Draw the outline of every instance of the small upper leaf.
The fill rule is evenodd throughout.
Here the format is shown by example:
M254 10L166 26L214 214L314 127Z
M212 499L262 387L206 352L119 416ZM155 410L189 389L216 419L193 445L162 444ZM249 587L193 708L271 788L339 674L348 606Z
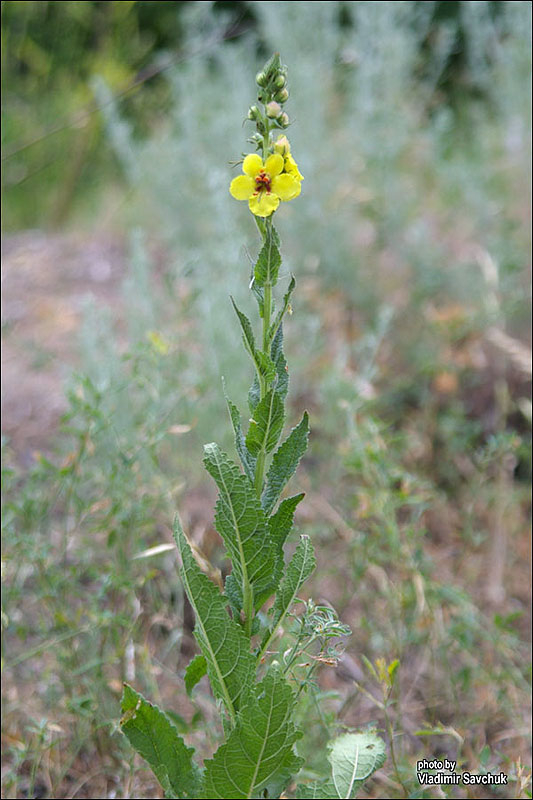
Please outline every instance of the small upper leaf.
M267 282L274 286L277 282L281 258L279 251L280 240L276 230L270 226L266 226L264 238L264 243L259 254L254 271L254 279L258 287L263 287Z
M290 299L295 288L296 284L295 278L292 274L287 291L284 296L283 303L272 324L269 333L269 338L272 342L283 320L283 318L290 306Z
M283 546L292 528L295 509L305 496L304 492L285 499L280 504L278 510L269 519L269 527L272 539L278 548L278 552L282 555L283 551Z
M158 707L150 703L140 694L125 683L122 701L122 711L121 728L131 744L150 765L157 778L166 790L170 787L175 798L189 798L197 796L200 773L192 758L195 749L187 747L173 724Z
M282 399L285 399L288 391L289 381L289 375L286 360L283 351L283 329L281 323L271 343L271 358L277 378L275 389Z
M254 359L256 349L255 340L252 326L247 316L239 310L232 297L230 298L242 328L243 336L243 341L246 349Z
M315 569L316 563L313 547L308 536L302 535L299 543L294 554L287 567L286 572L280 584L272 611L274 627L281 623L293 604L302 585Z
M271 389L258 404L254 411L254 415L251 420L245 442L247 450L255 457L262 451L268 453L274 449L280 437L285 418L283 402L275 390Z
M266 486L263 493L261 501L264 510L267 515L271 513L285 485L293 474L307 448L309 429L307 412L305 412L301 421L291 432L285 442L279 447L274 456L267 474Z
M240 414L236 405L230 400L226 394L224 385L224 391L235 436L235 446L245 473L253 483L255 474L256 460L248 450L246 446L244 435L242 430Z

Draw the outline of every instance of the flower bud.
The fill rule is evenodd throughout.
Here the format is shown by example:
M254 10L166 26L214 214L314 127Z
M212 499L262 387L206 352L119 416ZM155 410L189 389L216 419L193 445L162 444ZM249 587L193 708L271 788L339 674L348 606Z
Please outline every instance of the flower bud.
M283 88L285 86L286 80L285 76L283 74L279 74L276 78L275 83L275 87L279 89Z
M252 144L255 145L256 149L259 149L263 144L263 136L257 132L253 134L252 135L247 141Z
M280 135L276 141L274 147L275 152L283 156L290 154L290 145L288 140L285 135Z
M264 87L267 85L267 77L265 73L266 72L261 71L257 73L256 78L256 82L259 86Z
M286 102L289 96L288 90L286 88L282 88L275 96L275 100L281 103L282 103Z
M247 117L250 120L255 121L259 119L261 115L259 110L257 106L253 105L252 105L249 109Z
M284 111L277 119L277 121L280 126L280 127L284 128L288 127L290 121L288 116Z
M266 108L267 116L270 118L278 119L282 113L282 109L280 105L276 101L272 101L267 104Z

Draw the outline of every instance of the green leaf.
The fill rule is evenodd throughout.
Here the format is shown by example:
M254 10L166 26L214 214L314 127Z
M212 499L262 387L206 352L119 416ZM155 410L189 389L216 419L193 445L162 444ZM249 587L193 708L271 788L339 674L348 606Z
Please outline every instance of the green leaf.
M259 313L261 320L264 316L264 289L256 284L254 276L254 269L252 268L251 276L250 281L250 286L253 293L256 299L258 305Z
M185 675L184 679L187 693L190 696L193 689L203 676L207 674L207 663L205 657L201 654L197 654L189 664L186 669Z
M200 776L198 768L191 759L195 749L187 747L175 727L165 714L156 706L152 704L128 685L124 683L124 690L122 700L122 710L121 729L137 752L149 763L155 775L167 792L170 787L174 798L189 798L197 796Z
M263 493L261 501L265 513L269 515L274 507L284 487L296 469L307 448L309 432L308 415L306 411L301 421L291 432L285 442L279 447L274 456L267 474L266 486Z
M285 293L282 306L270 328L269 333L269 341L272 341L277 333L285 315L290 305L290 299L296 285L295 277L291 274L291 279L286 293Z
M295 509L305 496L305 492L285 499L280 504L278 510L269 518L269 527L272 539L278 548L279 553L283 553L283 546L292 528Z
M254 362L258 375L262 376L269 385L276 375L277 367L270 355L261 351L256 348L255 338L251 323L245 314L238 309L232 297L231 301L240 322L243 334L243 341L245 348Z
M252 326L247 316L239 310L232 296L231 299L232 304L240 322L243 334L243 341L246 349L255 362L255 351L256 353L255 339Z
M291 721L295 700L292 690L281 673L273 668L249 696L246 704L239 714L237 723L227 740L217 751L212 759L205 762L205 770L201 797L206 798L258 798L266 786L276 785L278 790L277 797L303 762L295 754L293 748L295 742L301 735Z
M270 356L261 351L257 350L255 354L255 359L258 372L265 380L267 384L270 384L276 375L276 366Z
M314 571L316 564L313 547L308 536L302 535L295 552L287 567L276 594L276 598L271 612L273 617L271 627L264 634L259 652L258 660L260 660L275 637L278 628L282 625L294 602L303 583Z
M204 447L204 464L216 483L220 491L216 506L215 524L217 530L223 538L232 562L232 574L236 583L241 586L243 598L247 584L252 588L255 602L270 584L276 563L276 548L270 537L267 521L251 482L221 450L214 442Z
M258 404L255 409L253 418L251 419L245 442L249 452L256 458L261 451L268 453L272 451L278 442L284 424L285 416L283 401L272 388Z
M334 800L334 798L338 798L335 787L332 781L327 780L325 781L317 781L306 784L299 784L296 789L296 800Z
M260 386L257 374L255 374L253 382L248 393L248 401L250 412L252 416L260 400Z
M277 377L275 389L282 399L285 399L288 391L289 379L287 364L283 351L283 332L281 324L274 337L271 347L271 357Z
M235 446L243 467L245 473L252 482L254 481L256 464L256 459L251 455L246 446L245 440L241 425L241 419L239 411L237 407L228 397L226 393L224 383L224 393L228 408L235 436Z
M200 569L195 560L177 517L175 518L174 534L182 560L181 576L190 602L195 614L195 622L194 635L206 660L207 671L213 692L216 698L222 700L230 716L234 722L242 696L246 694L254 679L254 658L250 654L248 638L238 623L230 618L227 609L227 600L213 583Z
M281 258L279 251L280 240L276 230L270 226L266 227L264 239L264 243L261 249L255 266L254 275L255 282L259 287L263 287L265 283L269 282L273 287L277 282Z
M340 736L328 744L329 753L328 757L331 767L331 777L322 782L316 782L306 785L298 785L296 797L302 800L310 798L329 798L335 800L354 798L365 781L378 769L384 764L386 756L385 745L382 739L373 732L366 733L347 733Z

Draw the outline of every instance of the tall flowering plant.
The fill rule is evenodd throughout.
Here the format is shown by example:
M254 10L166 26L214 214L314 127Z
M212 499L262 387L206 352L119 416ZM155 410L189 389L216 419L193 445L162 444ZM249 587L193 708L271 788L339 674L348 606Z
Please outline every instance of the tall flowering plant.
M247 116L257 128L250 139L256 151L242 157L242 174L232 179L229 189L235 199L247 202L263 239L250 281L261 321L261 337L257 339L250 319L232 301L242 332L243 345L253 365L254 377L248 396L250 420L245 433L237 406L226 398L239 462L235 462L213 442L204 447L204 465L219 489L214 519L232 565L222 592L202 570L177 517L174 532L181 560L180 576L195 615L194 634L200 650L185 671L185 687L190 694L206 674L223 721L224 741L201 768L170 718L127 684L123 693L121 730L152 768L168 798L344 798L352 798L363 783L385 760L384 744L374 732L346 732L328 744L329 775L306 784L294 781L304 763L296 748L302 734L297 725L299 695L313 688L312 676L320 663L335 665L341 653L342 638L350 632L331 607L299 599L300 589L315 567L315 555L309 537L302 534L290 560L286 558L285 546L291 535L295 510L304 493L281 498L307 447L309 432L307 412L281 444L289 379L283 347L283 325L296 284L292 275L277 307L273 293L280 277L280 240L272 221L281 203L298 198L303 180L283 130L290 124L283 106L288 99L287 70L276 53L256 77L259 107L252 104Z

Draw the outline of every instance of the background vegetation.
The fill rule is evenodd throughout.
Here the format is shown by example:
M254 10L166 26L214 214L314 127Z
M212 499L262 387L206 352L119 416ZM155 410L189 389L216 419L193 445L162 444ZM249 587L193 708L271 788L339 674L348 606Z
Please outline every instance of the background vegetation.
M213 489L201 466L201 444L214 439L232 448L219 377L223 374L234 399L244 398L248 383L228 294L246 306L249 257L258 245L248 212L229 197L230 164L245 148L241 122L253 97L255 70L274 49L290 67L290 140L305 180L302 197L279 215L286 270L298 278L293 315L287 326L293 423L308 407L313 437L298 481L307 494L297 522L314 539L320 560L311 596L331 602L354 632L339 670L323 668L317 689L302 705L310 757L319 772L325 743L339 725L358 727L376 721L395 754L365 789L367 797L486 797L485 789L418 786L415 761L447 755L463 770L507 772L511 784L492 791L495 797L529 797L529 704L531 407L530 268L530 4L526 2L2 2L5 274L3 328L6 365L3 470L3 798L156 797L158 789L116 729L123 678L167 708L189 739L207 755L216 741L212 703L204 687L189 701L181 677L192 651L191 615L178 582L170 526L177 506L191 537L216 569L225 565L212 523ZM394 690L384 698L375 660L400 661ZM43 416L51 397L60 394L54 412Z

